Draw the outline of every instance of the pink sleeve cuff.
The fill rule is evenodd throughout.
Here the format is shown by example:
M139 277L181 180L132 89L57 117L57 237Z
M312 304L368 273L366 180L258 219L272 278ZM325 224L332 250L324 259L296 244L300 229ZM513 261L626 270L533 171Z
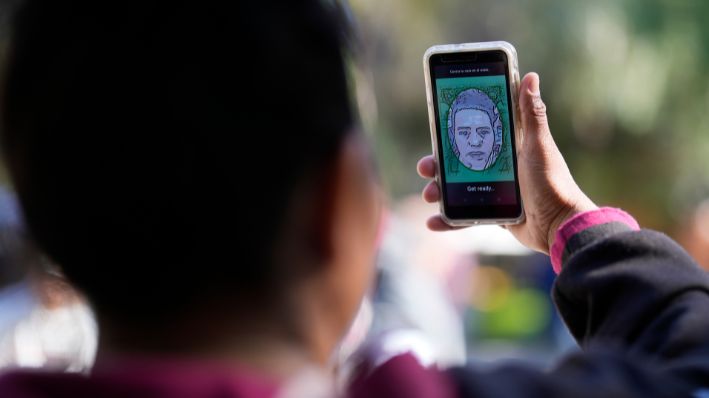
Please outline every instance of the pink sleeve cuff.
M604 207L599 209L580 213L573 216L567 220L560 226L556 232L554 242L550 251L552 265L554 270L557 274L561 272L564 252L569 239L577 234L590 228L599 225L618 222L624 224L632 230L639 230L640 228L636 220L630 215L621 209L608 207Z

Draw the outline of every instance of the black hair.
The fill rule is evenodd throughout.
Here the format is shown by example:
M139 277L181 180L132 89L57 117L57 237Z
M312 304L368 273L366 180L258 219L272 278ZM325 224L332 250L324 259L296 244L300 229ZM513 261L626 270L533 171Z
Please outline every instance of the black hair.
M2 147L33 238L103 313L124 313L131 317L154 317L156 308L189 306L210 294L268 291L281 275L273 254L297 188L327 168L353 122L342 48L347 32L331 5L314 0L225 1L219 0L179 1L27 0L20 8L14 21L2 106Z

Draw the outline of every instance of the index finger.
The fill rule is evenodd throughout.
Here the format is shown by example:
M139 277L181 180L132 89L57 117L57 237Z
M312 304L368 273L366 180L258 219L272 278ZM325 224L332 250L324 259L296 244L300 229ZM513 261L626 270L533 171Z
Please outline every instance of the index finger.
M435 170L436 166L435 163L435 159L433 155L427 155L420 159L417 164L417 170L419 175L424 178L435 178Z

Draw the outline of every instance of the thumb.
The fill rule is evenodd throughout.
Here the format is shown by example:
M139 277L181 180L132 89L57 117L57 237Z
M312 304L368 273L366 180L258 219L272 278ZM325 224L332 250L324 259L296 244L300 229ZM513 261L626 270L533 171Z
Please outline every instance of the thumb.
M519 98L522 121L522 125L524 132L524 140L538 140L536 143L544 142L550 134L545 105L541 98L540 91L540 80L538 74L532 72L525 75L520 86L520 94Z

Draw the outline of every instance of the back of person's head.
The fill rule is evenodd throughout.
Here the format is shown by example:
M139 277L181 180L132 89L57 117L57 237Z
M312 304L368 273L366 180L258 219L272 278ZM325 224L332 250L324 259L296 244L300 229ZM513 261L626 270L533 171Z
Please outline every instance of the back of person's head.
M26 0L15 18L3 100L3 150L34 238L105 316L149 320L218 298L228 301L275 296L294 273L278 251L298 192L307 191L327 171L353 123L342 52L343 30L330 6L317 0L247 1L164 1Z

